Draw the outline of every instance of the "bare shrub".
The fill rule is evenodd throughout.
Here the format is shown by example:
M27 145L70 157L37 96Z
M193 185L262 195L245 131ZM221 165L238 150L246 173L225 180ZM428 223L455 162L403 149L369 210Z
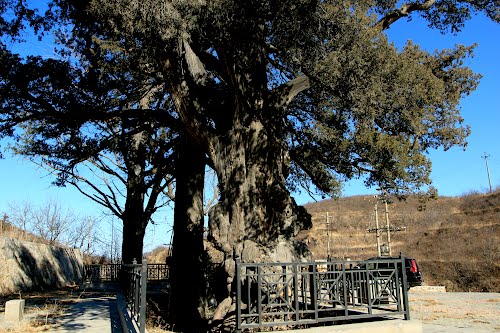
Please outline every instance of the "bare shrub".
M9 203L9 215L5 214L1 222L0 230L5 236L53 245L67 245L72 247L80 248L87 255L92 255L94 251L91 247L96 240L98 231L96 227L97 219L89 216L80 217L68 209L63 209L61 205L54 200L50 200L39 207L37 207L28 202Z

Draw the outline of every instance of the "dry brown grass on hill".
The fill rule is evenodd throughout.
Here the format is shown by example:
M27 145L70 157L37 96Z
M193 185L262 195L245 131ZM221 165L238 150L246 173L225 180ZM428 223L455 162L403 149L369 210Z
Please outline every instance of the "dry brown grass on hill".
M398 255L400 251L409 256L417 258L423 272L425 280L428 284L446 285L448 290L475 291L500 291L500 190L490 194L471 193L460 197L443 197L427 203L423 210L417 198L411 197L404 201L396 201L389 205L389 218L391 226L402 227L406 226L406 231L391 233L392 254ZM298 237L307 241L315 259L322 259L327 257L328 242L330 249L330 257L337 258L365 259L376 255L376 240L375 233L369 233L366 229L375 227L375 215L374 211L375 199L371 196L358 196L336 200L326 200L305 206L313 217L313 229L301 233ZM385 226L384 204L379 203L378 208L380 227ZM328 210L330 218L329 229L326 223L326 214ZM382 231L383 237L381 243L385 242L386 233Z
M147 253L145 253L145 257L149 264L150 263L162 263L162 264L166 263L167 257L171 256L170 255L170 248L165 246L160 246Z
M30 232L21 229L7 222L0 220L0 236L5 237L21 240L37 243L49 244L49 241L41 237L37 236Z

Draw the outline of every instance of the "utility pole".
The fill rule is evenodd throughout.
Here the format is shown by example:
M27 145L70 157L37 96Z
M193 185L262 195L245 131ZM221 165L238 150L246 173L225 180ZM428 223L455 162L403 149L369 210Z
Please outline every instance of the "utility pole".
M375 228L368 228L367 231L370 232L376 232L377 255L378 257L382 256L382 248L380 242L381 235L379 230L384 229L379 227L378 210L379 195L375 195L374 197L376 200L374 208L375 218Z
M488 164L488 159L490 156L491 155L487 155L486 152L485 152L483 156L481 157L485 159L486 168L488 177L489 188L489 192L492 193L492 187L490 178L490 174Z
M375 195L376 201L374 211L375 209L375 228L368 228L367 231L370 232L376 232L377 250L377 254L380 258L380 256L385 255L392 256L391 241L391 232L406 231L408 227L404 226L398 226L390 225L389 218L388 203L390 203L385 189L379 189L383 193L380 195ZM379 226L378 211L378 205L379 201L382 202L383 200L385 207L385 220L386 224L384 228ZM380 231L385 229L386 232L387 242L388 243L380 244L380 239L383 238Z
M329 212L326 212L326 217L327 235L327 257L328 261L330 257L330 240L329 223L330 225L329 218Z
M387 246L385 247L386 251L383 252L385 252L390 256L392 255L391 244L391 237L390 233L391 229L389 220L388 201L388 196L386 190L387 189L382 187L379 189L382 193L382 194L380 198L383 200L385 207L385 215L387 238Z
M331 243L330 237L331 239L330 232L330 218L333 217L327 210L326 215L323 215L323 213L319 214L319 217L325 217L326 219L325 223L326 223L327 244L327 259L331 258L330 257L330 241ZM325 222L321 222L319 223L323 223Z
M375 210L374 208L375 214L376 232L377 254L379 258L381 256L380 239L379 225L378 214L378 197L377 200L375 204Z
M387 197L384 192L385 213L386 224L387 232L387 239L389 255L390 256L392 255L391 246L390 230L389 215L388 208Z
M87 254L90 255L90 250L91 236L92 226L92 222L89 218L88 223L89 223L88 227L87 242Z

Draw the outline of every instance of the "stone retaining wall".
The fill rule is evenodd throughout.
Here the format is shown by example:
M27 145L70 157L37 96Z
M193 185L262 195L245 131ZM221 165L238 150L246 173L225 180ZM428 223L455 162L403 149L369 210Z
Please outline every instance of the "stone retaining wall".
M83 274L83 260L81 251L77 249L50 246L45 244L28 242L10 238L0 237L0 295L16 293L21 291L40 290L51 288L58 288L81 283Z

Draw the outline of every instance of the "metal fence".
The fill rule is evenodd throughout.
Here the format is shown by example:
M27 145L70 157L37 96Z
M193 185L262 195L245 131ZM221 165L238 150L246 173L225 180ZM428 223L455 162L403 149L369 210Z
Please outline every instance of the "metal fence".
M142 264L137 264L134 259L134 264L97 264L84 266L84 280L88 283L121 283L122 289L125 299L127 309L133 322L141 333L145 332L146 306L146 291L148 282L159 282L161 283L168 282L170 270L168 264L149 264L144 259Z
M94 264L90 265L84 265L84 278L85 282L97 283L100 282L120 282L120 272L122 268L122 264ZM153 281L164 282L168 281L170 270L168 264L148 264L148 275L147 277L148 281Z
M146 309L147 277L148 277L148 266L145 259L142 264L123 264L122 267L123 290L127 308L130 312L130 316L137 326L140 333L145 333Z
M85 282L119 282L121 268L122 264L94 264L90 265L84 265L84 278Z
M147 265L148 269L148 273L147 277L148 281L154 281L165 282L169 280L170 272L170 268L168 264L149 264Z
M324 322L331 322L382 317L410 319L408 302L406 273L404 267L404 256L397 258L355 263L347 261L340 261L297 263L242 263L237 258L237 316L236 321L237 331L248 328L284 325L312 325Z

